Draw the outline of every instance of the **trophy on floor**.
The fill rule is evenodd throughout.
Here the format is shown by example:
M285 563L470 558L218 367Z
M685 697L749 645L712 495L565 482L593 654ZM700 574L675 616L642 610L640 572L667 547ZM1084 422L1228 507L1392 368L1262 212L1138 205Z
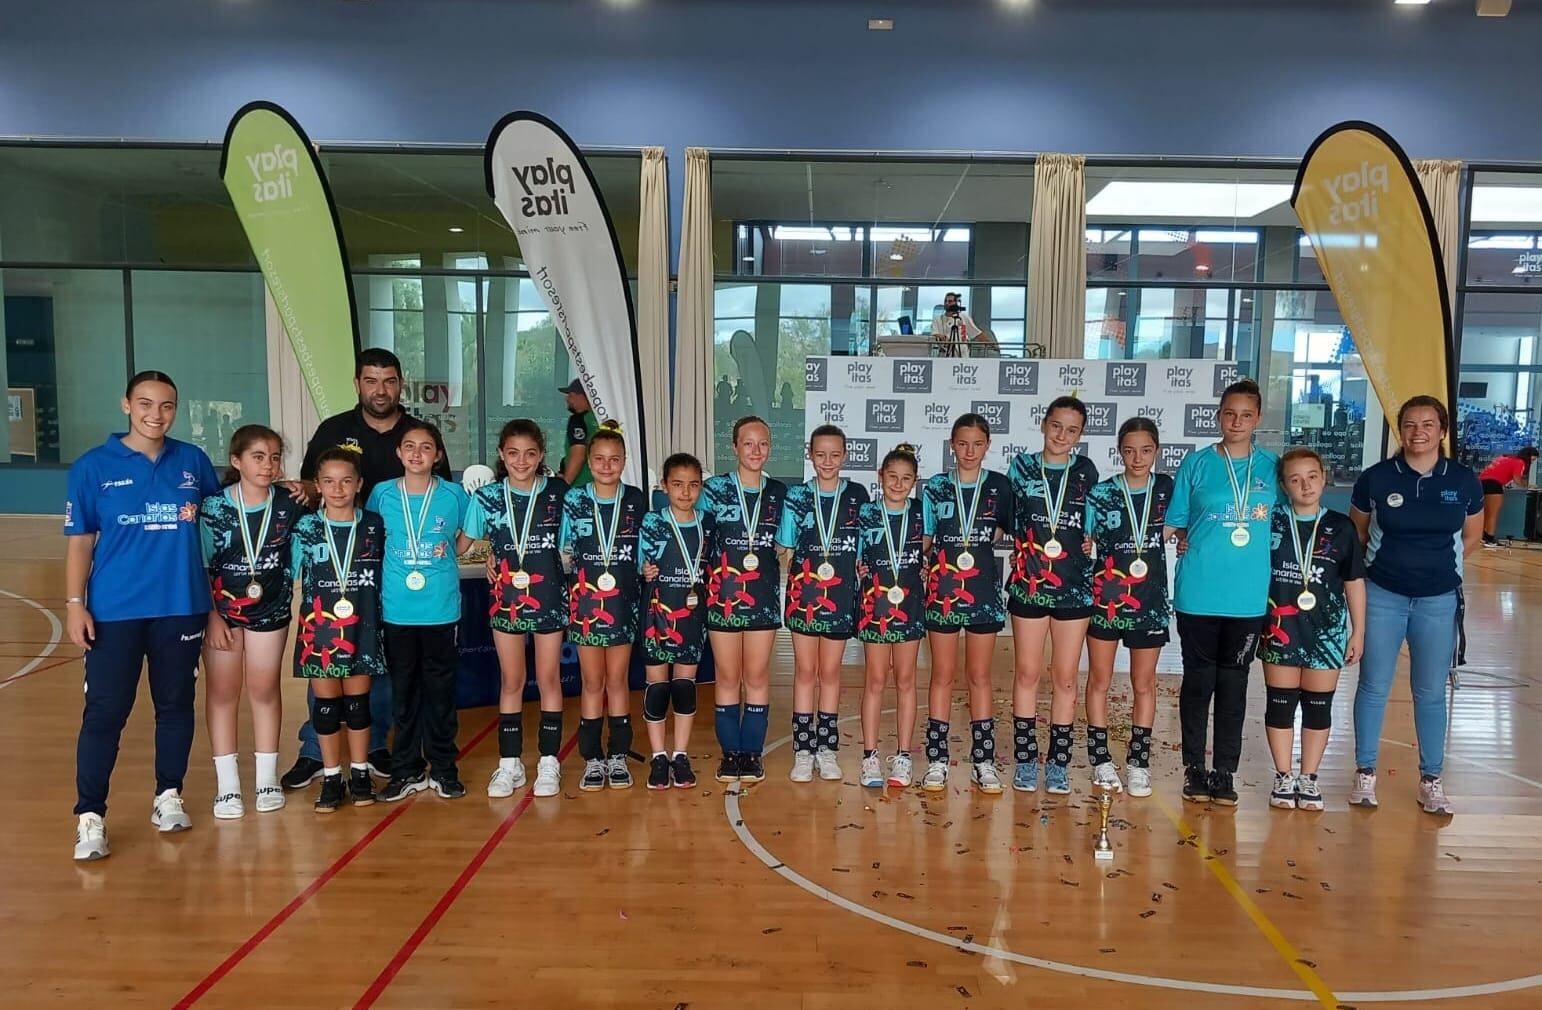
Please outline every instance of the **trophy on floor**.
M1113 799L1113 791L1110 786L1098 784L1099 828L1094 847L1095 861L1113 861L1114 853L1109 836L1109 823Z

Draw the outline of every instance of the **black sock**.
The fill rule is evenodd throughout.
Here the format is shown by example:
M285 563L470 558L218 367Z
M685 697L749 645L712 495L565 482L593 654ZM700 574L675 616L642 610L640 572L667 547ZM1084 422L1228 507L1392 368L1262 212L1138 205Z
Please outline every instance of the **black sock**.
M971 750L971 761L977 764L994 761L994 723L991 718L980 720L972 720L970 724L972 741Z
M1093 766L1105 763L1112 763L1112 758L1108 746L1108 729L1104 726L1096 726L1088 725L1087 730L1087 750L1089 761Z
M813 752L816 748L816 735L814 725L814 714L794 712L792 716L793 738L794 751L802 751Z
M947 761L949 757L949 743L948 739L949 723L945 721L929 718L927 723L925 751L928 761Z
M578 730L578 747L581 757L586 761L600 759L603 755L601 743L601 735L603 723L602 718L580 718Z
M538 748L540 756L544 757L548 756L556 757L560 751L563 725L563 713L559 711L550 712L541 711L538 733Z
M613 715L608 718L609 726L609 745L608 754L612 757L626 757L630 752L633 740L633 729L631 725L629 715Z
M878 753L877 749L863 749L863 756L864 760L870 757L875 757Z
M1129 765L1140 768L1149 768L1152 729L1147 727L1132 726L1127 759Z
M1065 767L1069 765L1074 744L1073 726L1068 724L1052 724L1050 739L1050 762Z
M1039 752L1035 717L1014 717L1014 737L1015 761L1020 764L1039 761Z
M834 752L839 750L839 718L837 713L820 711L818 715L818 727L817 734L819 747Z
M500 713L498 727L498 748L500 758L518 758L522 756L523 734L522 714L518 713Z

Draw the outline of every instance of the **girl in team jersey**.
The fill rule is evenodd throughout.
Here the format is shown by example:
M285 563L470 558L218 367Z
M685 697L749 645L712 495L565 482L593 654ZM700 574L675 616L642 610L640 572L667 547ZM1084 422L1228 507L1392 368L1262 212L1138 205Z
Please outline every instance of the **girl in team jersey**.
M487 787L489 797L506 797L525 785L522 706L527 677L527 649L533 653L539 698L538 759L533 795L542 798L560 793L559 753L563 727L563 697L560 679L561 649L568 621L567 585L558 544L567 485L558 477L544 475L545 441L541 428L530 419L512 419L500 431L496 481L481 488L471 497L465 528L467 537L490 540L493 567L489 619L501 674L499 705L499 763Z
M324 451L318 459L317 480L323 508L298 520L291 539L292 573L300 582L300 612L294 658L296 676L311 680L314 697L312 719L323 756L323 782L315 809L322 814L336 811L346 796L358 807L374 803L375 797L367 761L371 721L368 696L372 677L385 675L380 588L386 533L381 517L356 506L361 480L358 450L338 447ZM346 786L342 776L340 731L346 726L351 771Z
M996 539L1013 529L1013 494L1006 476L982 467L990 442L990 424L978 414L967 413L954 420L950 441L957 469L935 475L926 482L921 495L925 533L932 537L924 619L929 635L932 666L926 743L928 766L922 781L924 790L938 793L946 788L949 763L948 735L953 686L958 663L958 638L964 637L964 665L969 691L972 779L977 789L989 794L1000 794L1002 787L995 765L990 658L1006 617L1001 594L1001 576L994 550Z
M708 631L715 667L715 730L722 754L716 777L719 782L764 780L763 754L769 719L769 668L775 632L781 623L779 593L780 572L775 543L787 487L763 472L771 450L768 424L753 415L734 422L732 438L738 466L731 473L715 475L703 483L702 510L716 520L716 537L707 570Z
M1318 782L1318 771L1330 733L1332 700L1343 665L1356 662L1363 650L1366 598L1363 551L1356 529L1347 515L1321 506L1326 473L1320 455L1310 448L1296 446L1283 454L1278 465L1279 480L1288 502L1275 505L1271 533L1271 575L1268 615L1258 654L1264 665L1266 688L1265 728L1276 771L1269 804L1274 808L1320 810L1325 806ZM1300 775L1292 773L1296 710L1299 703L1302 723Z
M921 641L924 637L925 576L924 561L928 548L921 503L913 494L919 469L915 448L903 442L885 456L878 470L882 499L862 505L858 513L863 587L858 608L857 636L864 644L866 667L861 723L864 748L860 784L880 789L886 781L878 749L880 717L885 686L892 676L896 694L897 751L888 761L887 784L894 788L908 788L913 780L911 751L916 718L916 664Z
M697 510L702 484L701 462L690 454L675 454L666 459L662 469L662 484L668 503L645 517L641 528L639 556L647 584L645 588L644 646L647 684L644 693L644 713L652 753L648 789L689 788L697 782L686 751L697 705L696 675L706 637L705 561L711 551L714 520ZM665 750L665 721L670 708L674 708L673 752Z
M1089 670L1085 704L1088 728L1087 747L1093 782L1118 792L1127 786L1131 796L1143 797L1151 795L1150 756L1156 699L1156 665L1161 648L1169 641L1170 605L1163 525L1174 488L1171 476L1153 472L1159 453L1159 433L1154 421L1138 416L1122 423L1117 441L1124 472L1097 484L1087 496L1087 529L1096 551L1091 584L1093 609L1087 639ZM1120 780L1108 749L1107 720L1108 698L1117 650L1122 642L1129 651L1133 700L1125 783Z
M789 777L795 782L812 782L816 766L821 780L838 781L843 776L838 763L840 669L845 643L855 633L857 596L858 512L870 499L865 487L840 477L847 450L844 432L832 425L821 425L812 431L807 452L816 476L787 490L777 539L789 559L784 621L791 634L794 654L793 725L794 760Z
M566 492L559 545L571 559L568 640L578 648L582 683L578 747L586 765L579 787L585 791L628 788L633 784L627 761L631 746L629 675L631 651L640 627L641 575L638 565L638 536L648 508L644 492L621 481L626 461L625 443L618 423L607 419L592 437L587 461L594 481ZM601 748L602 716L608 713L609 748Z
M255 800L258 813L280 810L285 803L276 768L281 715L280 670L292 612L293 590L289 572L290 536L305 507L274 481L282 476L282 439L273 429L255 424L240 427L232 434L224 490L202 500L198 524L215 607L204 642L204 661L208 682L206 717L218 785L213 811L217 819L241 818L245 812L237 759L237 715L243 682L250 696L255 747Z
M1047 793L1070 793L1068 769L1072 751L1078 669L1091 611L1091 565L1085 549L1084 520L1088 493L1099 480L1095 464L1075 451L1086 422L1086 408L1078 398L1063 395L1050 403L1041 426L1045 445L1039 453L1018 453L1006 472L1014 493L1014 547L1007 587L1015 650L1013 709L1015 763L1013 789L1032 792L1038 788L1039 764L1036 718L1039 679L1042 675L1045 640L1050 639L1052 686L1050 760L1044 772Z

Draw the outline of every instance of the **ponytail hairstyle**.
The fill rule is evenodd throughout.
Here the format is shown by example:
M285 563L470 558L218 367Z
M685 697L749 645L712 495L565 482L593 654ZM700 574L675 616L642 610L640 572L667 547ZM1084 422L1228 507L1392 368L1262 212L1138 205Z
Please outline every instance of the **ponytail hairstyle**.
M769 424L757 415L747 415L736 420L732 427L732 443L737 445L741 430L745 427L752 424L759 424L767 429L769 435Z
M1224 389L1219 401L1219 406L1224 406L1227 400L1233 396L1248 396L1254 398L1257 411L1262 412L1262 399L1260 387L1252 378L1243 378L1232 383Z
M145 370L137 373L131 377L127 384L124 396L125 399L131 399L134 391L139 385L148 382L158 382L169 386L174 392L178 392L176 384L168 374L157 370Z
M612 441L616 443L625 451L625 441L619 421L612 418L599 423L596 433L590 439L591 446L602 441Z
M978 413L965 413L957 418L953 423L949 439L956 438L961 429L976 428L989 439L991 435L990 423Z
M528 418L515 418L505 423L500 432L497 444L496 462L494 468L495 480L500 481L507 479L508 473L501 454L504 444L513 438L520 437L528 438L534 442L544 458L546 447L543 431L536 422Z
M1539 450L1534 446L1526 446L1517 450L1510 454L1527 464L1528 466L1539 457Z
M241 456L256 443L267 442L277 447L277 452L281 454L284 450L284 443L282 437L270 427L259 424L248 424L237 428L230 439L228 457L233 458ZM239 482L241 472L231 464L225 469L221 482L222 487L227 487Z
M915 446L907 442L900 442L884 456L878 470L881 471L888 468L891 463L897 462L908 463L912 468L913 472L919 472L917 451Z
M1047 407L1044 416L1046 421L1057 410L1066 409L1078 413L1084 427L1087 420L1087 410L1085 404L1076 396L1063 395L1054 399Z
M664 461L661 471L661 483L668 481L672 472L677 469L693 470L699 477L703 472L703 468L699 459L692 454L680 452L672 454Z
M352 446L338 445L323 451L317 459L317 466L318 474L322 465L331 462L340 462L345 463L352 467L357 475L362 478L362 450Z

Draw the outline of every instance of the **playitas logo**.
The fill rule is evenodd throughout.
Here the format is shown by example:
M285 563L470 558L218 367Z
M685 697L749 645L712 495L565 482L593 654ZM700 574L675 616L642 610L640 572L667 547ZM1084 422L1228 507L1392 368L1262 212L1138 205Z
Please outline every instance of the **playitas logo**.
M1362 162L1360 169L1323 179L1323 187L1335 204L1329 213L1330 226L1357 222L1363 219L1376 219L1379 215L1379 196L1389 192L1389 171L1387 165Z
M555 162L555 158L549 157L543 162L510 166L510 170L525 194L519 205L520 212L526 219L569 214L568 197L578 191L574 179L574 168L571 164Z
M296 148L275 144L272 150L266 150L247 155L245 159L253 178L253 200L264 203L287 199L294 195L293 183L299 168L299 153Z

